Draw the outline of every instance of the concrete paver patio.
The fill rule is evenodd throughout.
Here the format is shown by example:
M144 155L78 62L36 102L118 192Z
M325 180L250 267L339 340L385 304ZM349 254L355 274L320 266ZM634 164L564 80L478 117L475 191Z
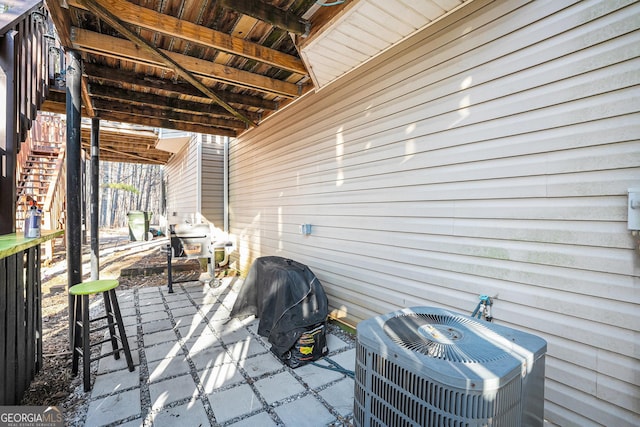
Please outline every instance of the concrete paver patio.
M118 361L111 357L100 359L84 420L86 426L118 425L129 426L285 426L303 426L350 425L353 403L353 379L341 373L312 365L290 370L269 351L270 343L257 334L259 319L250 318L243 321L228 318L242 281L228 278L216 289L198 282L174 284L175 293L169 294L165 286L133 289L119 291L118 296L136 368L135 372L129 372L123 356ZM355 352L353 344L330 332L327 336L330 358L348 370L354 370ZM101 351L107 352L110 344L105 343Z

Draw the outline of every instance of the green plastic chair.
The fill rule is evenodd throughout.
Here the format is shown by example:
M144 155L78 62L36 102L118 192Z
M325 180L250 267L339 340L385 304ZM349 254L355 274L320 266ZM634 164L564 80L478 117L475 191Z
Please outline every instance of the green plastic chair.
M119 285L118 280L97 280L74 285L69 290L69 294L74 295L73 332L73 354L72 371L74 375L78 373L79 357L83 358L83 369L84 391L90 391L91 387L90 378L90 363L94 361L113 354L115 359L119 359L121 349L124 353L129 371L135 371L129 345L127 339L115 290ZM89 295L102 293L104 299L105 315L90 320ZM112 351L91 360L91 347L105 343L110 341L112 345ZM92 344L89 338L90 333L102 330L109 328L109 338ZM91 329L91 323L105 319L108 321L106 325ZM119 331L116 333L116 326Z

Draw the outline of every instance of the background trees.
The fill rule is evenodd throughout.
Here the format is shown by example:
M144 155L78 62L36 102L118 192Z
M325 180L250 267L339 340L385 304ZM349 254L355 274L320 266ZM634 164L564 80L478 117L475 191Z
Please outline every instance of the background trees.
M134 210L149 211L153 213L150 223L154 223L162 212L162 166L158 165L129 163L121 163L100 161L100 210L99 227L122 227L127 225L127 213Z

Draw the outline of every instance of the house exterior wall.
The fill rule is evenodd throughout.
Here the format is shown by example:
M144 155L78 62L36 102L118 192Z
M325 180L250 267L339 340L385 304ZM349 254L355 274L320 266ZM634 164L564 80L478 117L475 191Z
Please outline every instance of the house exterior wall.
M203 220L214 224L216 228L223 229L224 223L224 151L224 145L226 137L203 135L201 137L202 164L201 171L201 207Z
M224 149L225 137L220 137L198 134L193 136L190 142L180 151L173 156L166 165L165 174L167 182L167 212L169 224L180 223L186 221L193 222L207 222L212 223L218 228L222 229L224 222L224 200L223 196L224 168Z
M167 220L168 224L181 223L187 221L192 222L199 222L199 171L200 167L199 152L197 141L197 137L194 136L190 142L184 146L182 150L172 156L169 160L165 167L165 174L167 185Z
M495 322L537 334L548 341L545 390L545 416L550 422L565 426L640 426L640 255L627 228L627 189L640 186L640 2L584 1L477 1L423 30L315 94L309 94L232 142L230 149L230 231L237 242L236 266L245 272L256 257L270 255L290 257L309 265L325 287L334 315L353 323L403 307L429 304L471 314L481 293L494 297ZM301 223L312 223L312 234L304 237L298 230Z

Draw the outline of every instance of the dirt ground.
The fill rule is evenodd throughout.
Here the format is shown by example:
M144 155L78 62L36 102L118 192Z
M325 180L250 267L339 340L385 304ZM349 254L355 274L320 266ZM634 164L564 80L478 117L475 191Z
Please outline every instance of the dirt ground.
M57 239L53 262L48 266L42 268L43 366L24 395L21 404L39 406L59 406L66 412L73 411L73 407L81 402L74 401L72 393L81 383L81 376L71 376L71 353L69 347L69 328L66 259L63 239ZM105 231L104 242L101 230L100 278L119 278L120 289L150 286L161 286L167 284L167 277L165 273L149 274L152 270L167 266L167 255L160 251L163 241L151 248L139 247L125 250L129 241L125 231ZM174 271L172 275L174 282L199 279L200 267L197 260L175 260L171 265L184 264L190 265L189 271L180 272ZM86 245L83 248L83 264L89 260L90 247ZM83 265L84 280L89 279L89 272ZM129 276L119 276L122 269L128 270ZM134 274L137 268L146 275Z

